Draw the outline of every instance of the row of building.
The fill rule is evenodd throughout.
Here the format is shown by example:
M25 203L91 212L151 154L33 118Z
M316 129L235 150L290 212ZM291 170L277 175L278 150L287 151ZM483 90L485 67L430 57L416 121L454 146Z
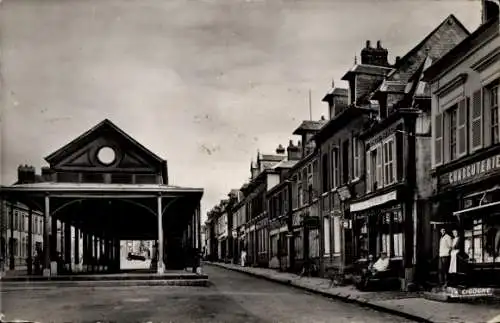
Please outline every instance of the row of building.
M369 40L361 51L360 60L341 77L348 85L347 89L332 86L323 99L329 106L329 120L303 121L292 134L302 137L296 145L292 140L286 148L279 146L274 154L258 154L256 162L251 162L249 182L234 190L207 214L205 229L207 256L210 260L238 261L242 250L247 251L247 264L298 272L309 259L319 266L319 275L327 275L331 271L346 272L356 260L386 252L405 287L409 283L429 280L437 267L439 228L457 229L462 238L461 247L474 267L475 277L491 282L500 270L500 143L498 106L500 71L499 1L482 0L482 24L473 32L469 32L454 15L449 16L411 50L396 59L394 64L388 63L388 52L379 41L373 47Z

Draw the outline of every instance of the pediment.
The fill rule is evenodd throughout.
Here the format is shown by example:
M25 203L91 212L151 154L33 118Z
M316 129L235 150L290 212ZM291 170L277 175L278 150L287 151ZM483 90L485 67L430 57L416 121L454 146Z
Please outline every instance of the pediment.
M86 171L129 172L158 172L162 167L163 160L149 151L109 121L105 121L71 142L46 158L53 169ZM108 155L103 155L104 151Z

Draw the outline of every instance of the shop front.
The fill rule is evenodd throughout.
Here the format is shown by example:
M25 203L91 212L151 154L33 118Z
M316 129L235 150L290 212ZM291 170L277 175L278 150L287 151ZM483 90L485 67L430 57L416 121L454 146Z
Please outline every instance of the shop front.
M436 174L438 184L435 198L436 212L434 216L434 248L436 258L439 245L439 232L442 228L453 237L458 234L458 258L460 266L458 272L458 283L473 287L500 287L500 226L500 154L496 148L497 152L490 153L484 157L474 156L470 161L459 166Z
M366 262L371 255L375 261L380 257L381 253L386 253L390 260L390 269L399 277L404 278L403 262L404 252L404 223L403 219L404 205L401 201L401 195L398 190L395 190L361 201L353 203L349 206L353 221L354 245L354 257L357 262Z
M270 238L270 253L269 268L276 268L284 271L288 268L289 264L288 257L288 247L287 240L288 226L286 220L286 218L282 218L272 222L271 221L269 234Z

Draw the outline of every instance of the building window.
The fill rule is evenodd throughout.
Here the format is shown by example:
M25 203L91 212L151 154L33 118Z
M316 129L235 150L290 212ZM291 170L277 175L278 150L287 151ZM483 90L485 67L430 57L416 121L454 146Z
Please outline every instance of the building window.
M499 114L498 103L498 84L490 89L489 93L490 117L491 128L490 129L491 140L492 144L496 144L500 142L499 133L499 117L498 112Z
M383 212L382 214L380 233L380 245L379 252L385 252L391 257L403 257L403 235L402 214L400 210L394 210L396 211Z
M288 188L286 188L284 189L283 200L283 208L285 216L287 213L288 215L289 209L289 195L288 197L289 192Z
M373 185L372 166L372 160L371 151L368 151L366 154L365 162L366 180L366 192L371 192L372 190Z
M339 181L339 169L338 148L333 148L331 152L332 174L332 188L334 188L338 187Z
M358 179L360 176L361 171L360 170L360 152L359 141L357 137L353 137L352 146L353 144L353 179Z
M333 228L334 229L333 232L334 244L333 242L334 249L334 253L338 254L339 253L341 252L341 234L340 219L338 216L334 216L333 219L334 219Z
M326 192L329 191L328 182L328 156L325 152L322 157L322 192Z
M434 118L434 124L433 128L434 136L434 165L438 165L442 164L443 160L443 115L441 114L437 114Z
M325 217L324 220L324 227L323 225L324 233L324 244L325 242L324 251L325 255L329 255L331 251L330 240L330 219L329 217Z
M389 185L394 183L396 179L395 174L396 174L395 167L396 164L395 159L395 141L393 137L383 144L383 148L384 154L383 158L384 170L384 185Z
M471 150L474 151L481 148L483 144L483 121L482 90L477 90L479 91L474 92L472 98L471 121L470 131L471 141L470 139L471 145Z
M500 263L500 220L494 212L493 214L483 215L482 217L473 219L467 219L464 224L464 250L467 254L471 262L480 263Z
M457 135L456 137L457 129L457 106L455 106L447 112L448 114L450 128L449 126L449 152L450 160L453 160L457 158Z
M349 175L349 140L345 140L342 145L342 183L345 184L350 180Z
M381 145L379 144L370 149L368 153L368 158L370 165L367 164L367 174L370 174L370 179L366 182L371 184L367 187L367 191L375 190L383 186L383 170L381 149Z

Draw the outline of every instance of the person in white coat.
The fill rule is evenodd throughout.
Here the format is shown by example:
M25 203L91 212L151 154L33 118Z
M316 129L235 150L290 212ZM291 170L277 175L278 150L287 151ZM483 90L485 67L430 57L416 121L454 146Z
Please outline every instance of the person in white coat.
M241 255L241 266L243 267L245 266L246 258L246 250L242 250Z
M450 260L450 255L452 247L452 239L443 227L440 231L441 235L439 246L439 284L445 286L447 283L448 275Z

